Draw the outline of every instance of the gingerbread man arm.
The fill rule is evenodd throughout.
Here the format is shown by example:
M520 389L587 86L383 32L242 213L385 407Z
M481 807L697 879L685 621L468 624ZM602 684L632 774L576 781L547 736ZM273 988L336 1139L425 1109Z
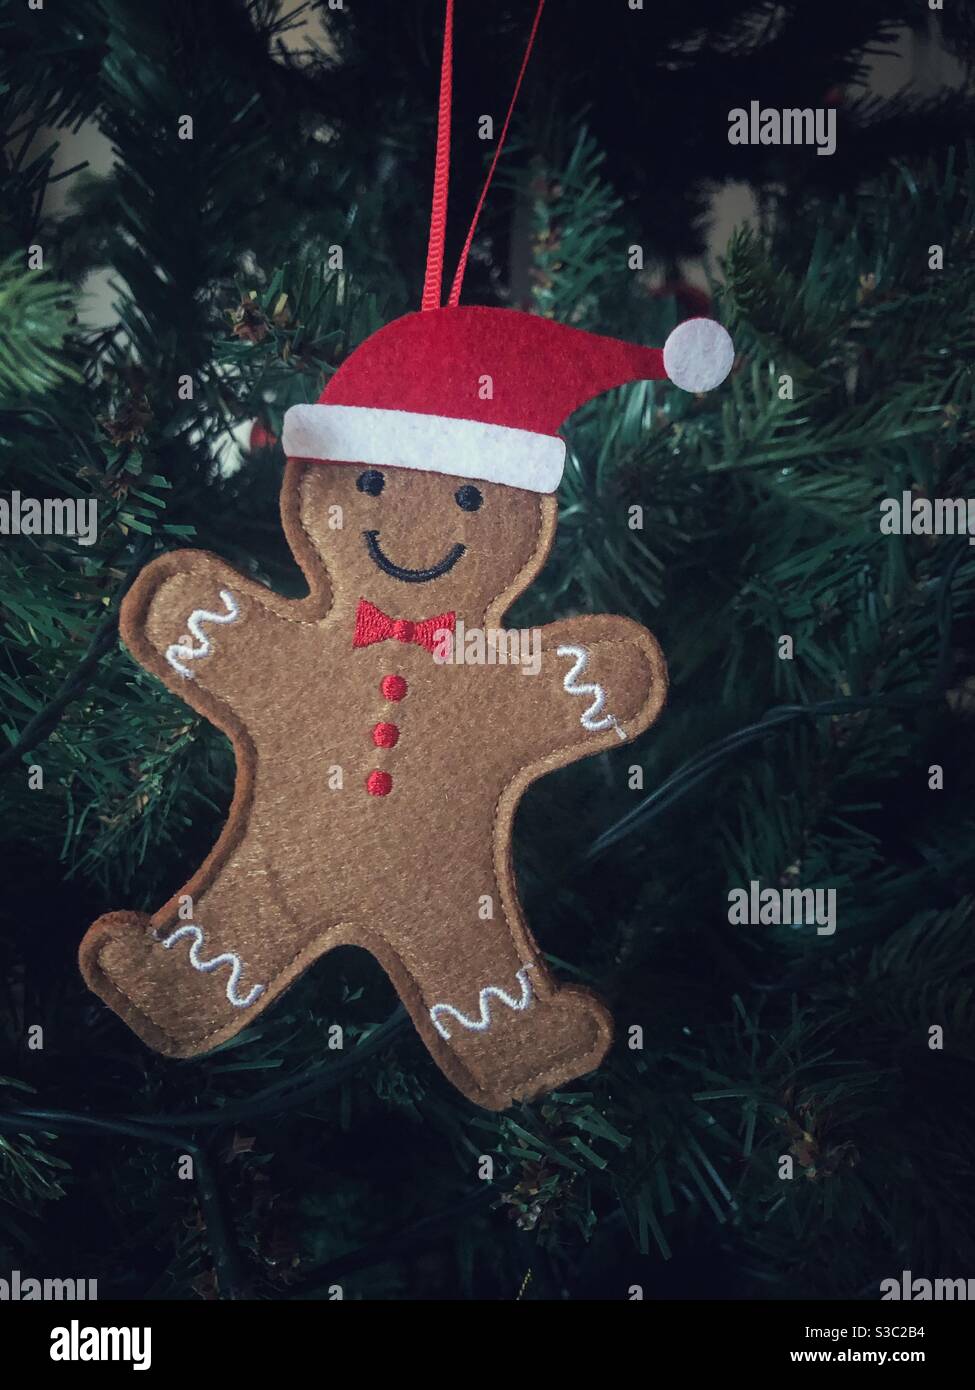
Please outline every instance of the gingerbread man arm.
M630 619L608 615L588 615L555 622L541 629L541 659L537 675L524 666L510 666L504 696L507 730L525 730L523 755L554 767L621 744L639 735L656 720L667 696L667 667L658 644L650 632Z
M146 566L123 601L119 629L126 645L139 662L191 705L213 718L213 701L232 711L247 698L248 692L262 686L261 674L286 659L285 646L290 647L295 624L316 624L327 610L327 595L314 592L305 600L287 600L240 574L216 556L206 551L185 550L166 553Z

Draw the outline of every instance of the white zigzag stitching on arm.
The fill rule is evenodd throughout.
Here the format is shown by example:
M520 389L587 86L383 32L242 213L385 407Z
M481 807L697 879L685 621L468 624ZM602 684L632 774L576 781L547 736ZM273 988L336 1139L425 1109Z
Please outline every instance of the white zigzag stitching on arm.
M512 1010L521 1011L527 1009L533 997L531 984L526 973L534 966L527 964L515 974L521 988L521 999L516 999L498 987L490 986L481 989L479 996L480 1017L476 1020L462 1013L451 1004L439 1003L430 1008L430 1017L439 1034L446 1040L450 1039L451 1033L439 1018L439 1014L445 1013L453 1016L465 1029L482 1032L487 1031L491 1024L489 1001L491 997L497 997Z
M593 703L580 717L580 724L590 732L598 732L613 727L620 739L626 741L627 734L615 717L610 714L597 718L603 711L606 701L606 693L601 685L594 683L577 684L577 678L587 670L590 656L589 649L578 645L562 645L557 648L557 655L575 657L575 664L563 679L563 689L572 696L594 695Z
M160 943L169 950L178 940L188 935L194 937L189 954L190 962L194 969L203 973L209 973L224 965L230 965L232 969L226 988L227 999L235 1008L247 1008L265 991L265 986L261 984L254 985L246 996L240 997L237 993L237 988L243 969L243 965L239 956L232 952L226 952L207 960L201 959L198 953L204 942L204 933L200 927L194 924L188 924L178 929Z
M223 624L234 622L239 616L239 608L231 592L225 589L218 592L227 610L226 615L202 609L194 610L187 621L188 633L200 644L197 649L182 640L169 646L166 651L165 656L170 665L182 676L192 679L196 674L184 665L183 661L200 659L209 655L212 650L212 644L201 628L202 622L213 622Z

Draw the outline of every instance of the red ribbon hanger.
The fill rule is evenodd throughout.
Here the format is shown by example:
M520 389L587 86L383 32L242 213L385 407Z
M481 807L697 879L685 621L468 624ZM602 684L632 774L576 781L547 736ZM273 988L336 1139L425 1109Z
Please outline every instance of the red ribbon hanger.
M421 308L427 310L441 308L445 233L448 201L452 99L454 0L446 0L446 7L439 104L436 158L426 270ZM448 298L448 305L456 306L459 302L466 265L478 222L508 131L513 112L531 54L545 2L539 0L524 55L495 152L463 246Z

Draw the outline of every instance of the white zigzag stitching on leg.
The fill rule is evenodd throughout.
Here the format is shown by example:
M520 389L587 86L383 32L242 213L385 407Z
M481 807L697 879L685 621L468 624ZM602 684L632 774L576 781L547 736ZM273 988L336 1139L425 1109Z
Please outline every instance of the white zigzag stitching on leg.
M580 724L589 731L596 732L613 727L619 738L625 741L628 735L611 713L598 719L606 704L606 693L601 685L594 683L577 684L577 678L588 669L590 650L584 646L562 645L557 648L557 655L575 657L575 664L563 679L563 689L572 696L594 695L593 703L580 717Z
M522 991L520 1000L514 998L498 987L490 986L481 989L479 996L480 1018L474 1019L465 1015L452 1005L445 1003L439 1003L430 1008L430 1017L439 1034L446 1040L450 1040L451 1034L444 1024L440 1022L438 1015L444 1013L451 1015L466 1029L480 1032L487 1031L491 1024L489 1001L491 997L497 997L512 1010L523 1011L528 1007L533 997L531 984L526 973L534 966L528 964L515 973Z
M261 984L254 985L245 997L239 997L236 991L243 969L243 964L239 956L232 952L225 952L209 960L202 960L197 952L204 942L204 933L200 927L194 924L188 924L178 929L160 943L169 950L178 940L188 935L195 938L190 948L189 959L193 968L202 973L209 973L224 965L230 965L232 969L226 988L227 999L235 1008L247 1008L265 991L265 986Z
M212 644L201 628L202 622L212 622L223 624L234 622L239 616L239 608L231 592L227 590L220 590L219 595L228 611L225 615L201 609L194 610L187 621L188 633L201 645L195 648L182 639L168 647L165 654L166 659L173 668L184 677L192 679L196 674L184 665L182 661L199 659L209 655L212 650Z

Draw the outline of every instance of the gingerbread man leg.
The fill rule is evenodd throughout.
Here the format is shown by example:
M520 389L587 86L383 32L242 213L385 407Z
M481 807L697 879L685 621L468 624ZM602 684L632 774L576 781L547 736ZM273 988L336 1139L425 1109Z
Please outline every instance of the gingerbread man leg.
M468 910L454 910L449 928L436 916L436 931L424 919L424 899L432 912L441 913L444 905L430 903L430 884L404 888L366 937L357 933L356 941L374 954L392 978L432 1056L451 1081L475 1103L497 1111L595 1070L612 1041L612 1017L594 994L575 986L558 987L522 924L520 911L513 897L495 919L480 920ZM402 904L413 903L419 910L406 920Z
M331 926L323 894L322 915L315 923L297 924L262 857L250 840L247 855L229 859L200 893L175 900L153 917L131 911L105 914L90 928L81 946L80 961L87 983L143 1040L165 1055L188 1058L210 1050L250 1023L324 950ZM232 924L248 923L248 945L242 951Z

